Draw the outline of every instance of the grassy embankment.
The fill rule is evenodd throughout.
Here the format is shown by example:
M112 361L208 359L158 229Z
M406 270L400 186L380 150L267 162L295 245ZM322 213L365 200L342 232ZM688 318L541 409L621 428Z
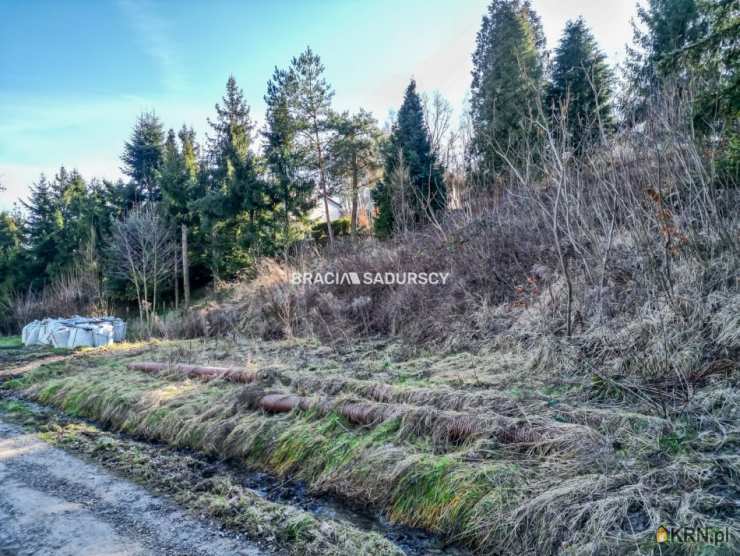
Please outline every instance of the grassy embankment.
M242 485L240 478L229 469L209 462L204 458L144 442L140 442L101 429L87 422L45 411L18 399L0 400L0 414L5 420L20 424L39 435L46 442L84 457L155 491L172 497L180 504L200 515L208 515L232 530L245 534L270 550L280 553L319 555L331 554L339 556L351 553L396 556L402 553L399 549L376 533L367 533L342 522L321 520L293 505L271 502Z
M658 398L591 375L556 375L534 371L537 353L524 353L515 346L486 353L418 357L400 360L394 346L362 345L342 354L308 342L237 343L221 341L168 342L133 356L114 352L105 355L87 354L43 367L4 385L31 399L60 408L70 415L92 418L105 427L151 440L230 458L283 476L304 480L317 492L328 492L382 510L395 522L424 528L486 553L589 553L596 548L605 553L650 553L657 550L654 533L660 524L701 525L732 529L733 546L673 545L674 553L729 554L738 549L738 461L737 376L732 368L700 379L680 412L668 414ZM135 359L241 365L261 372L258 383L245 386L221 381L203 382L172 375L154 376L125 368ZM254 400L266 392L284 392L308 396L314 402L310 410L271 415L256 408ZM378 415L370 426L356 426L338 411L349 401ZM250 519L238 507L229 509L237 519ZM466 423L463 435L451 423Z

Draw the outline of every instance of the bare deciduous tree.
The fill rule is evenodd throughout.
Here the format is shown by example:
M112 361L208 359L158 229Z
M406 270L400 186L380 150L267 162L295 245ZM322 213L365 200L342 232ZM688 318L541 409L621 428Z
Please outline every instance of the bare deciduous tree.
M438 91L434 91L431 98L426 94L422 94L422 106L424 113L424 118L428 128L430 143L433 150L441 164L446 167L449 160L450 134L453 109L449 101Z
M121 219L113 223L109 249L112 265L112 275L129 281L136 291L140 320L145 324L147 331L151 333L153 321L157 306L159 287L172 275L177 244L164 220L158 213L156 207L149 205L141 207L136 207Z

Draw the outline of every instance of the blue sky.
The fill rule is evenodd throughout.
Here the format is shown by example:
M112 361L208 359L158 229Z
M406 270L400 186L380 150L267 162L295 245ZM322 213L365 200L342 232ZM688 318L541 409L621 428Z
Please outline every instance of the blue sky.
M43 172L52 175L61 164L79 169L85 177L119 177L119 155L138 113L154 109L167 127L194 126L201 139L230 72L235 75L258 122L263 118L265 86L275 66L284 67L309 44L321 56L327 68L326 74L336 91L336 109L368 108L383 123L391 109L397 109L409 77L415 77L422 91L440 90L458 110L470 83L471 57L476 33L489 0L160 0L0 0L0 181L8 190L0 194L0 208L7 208L28 194L28 187ZM566 19L584 15L612 62L619 62L630 36L629 19L635 11L633 0L533 0L541 16L550 48L555 45Z

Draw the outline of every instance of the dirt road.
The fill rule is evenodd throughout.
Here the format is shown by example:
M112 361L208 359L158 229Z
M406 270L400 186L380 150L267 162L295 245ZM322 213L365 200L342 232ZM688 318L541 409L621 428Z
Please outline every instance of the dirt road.
M17 427L0 420L0 556L62 555L77 556L148 555L236 555L254 556L268 553L254 544L222 531L211 523L196 519L186 514L172 502L153 496L138 486L123 480L48 445Z

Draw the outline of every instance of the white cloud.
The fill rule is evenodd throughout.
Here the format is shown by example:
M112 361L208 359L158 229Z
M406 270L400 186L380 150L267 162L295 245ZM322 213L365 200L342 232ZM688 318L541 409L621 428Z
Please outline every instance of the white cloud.
M130 22L140 44L158 66L161 73L162 84L170 92L182 90L186 84L186 75L182 61L177 49L171 37L169 23L157 14L153 5L148 0L118 0L118 5Z

